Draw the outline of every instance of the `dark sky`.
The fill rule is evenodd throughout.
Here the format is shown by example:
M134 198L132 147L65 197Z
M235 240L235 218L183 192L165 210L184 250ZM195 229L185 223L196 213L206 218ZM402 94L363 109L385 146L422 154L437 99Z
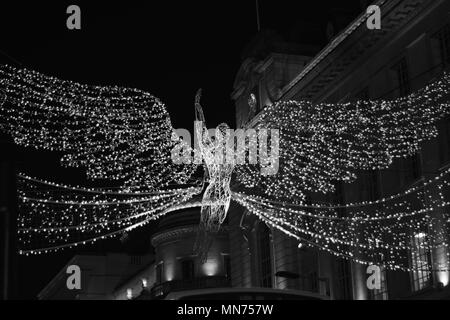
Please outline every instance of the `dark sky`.
M209 128L225 121L234 128L234 107L230 97L234 78L241 62L240 56L244 47L257 33L255 1L129 1L15 1L11 4L0 3L0 62L28 68L50 75L87 84L135 87L150 92L166 103L174 126L192 130L194 117L193 96L199 87L204 89L203 105ZM313 21L326 21L330 14L330 4L347 6L350 1L299 0L295 1L260 1L261 27L274 29L282 33L304 18ZM64 253L38 258L21 258L20 277L22 298L33 298L75 252L68 251ZM82 13L82 31L69 31L66 27L66 8L71 4L80 5ZM142 245L147 251L149 247L149 228L131 234L127 248ZM112 249L125 250L118 240L112 240L85 250L108 251ZM22 166L33 167L35 171L46 165L34 159L32 165L22 156L20 160ZM30 265L34 266L33 270L28 269Z

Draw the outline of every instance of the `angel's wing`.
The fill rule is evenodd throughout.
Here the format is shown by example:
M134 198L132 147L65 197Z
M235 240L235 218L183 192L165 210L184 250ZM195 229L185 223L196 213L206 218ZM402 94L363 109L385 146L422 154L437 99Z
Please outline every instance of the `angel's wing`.
M349 258L361 263L383 265L392 269L419 270L425 265L410 265L408 253L423 249L417 245L446 250L449 245L445 235L450 230L450 215L441 209L450 205L443 195L449 192L450 180L450 169L421 185L412 187L405 192L377 201L338 205L305 201L305 195L317 192L327 193L332 192L337 181L352 182L360 171L387 168L395 158L407 157L416 153L421 142L437 135L436 121L450 113L447 93L450 88L450 75L445 75L416 93L396 100L358 101L353 103L315 104L304 101L282 101L267 107L258 118L255 127L259 129L280 129L280 154L278 174L271 176L261 176L259 167L247 165L237 167L233 198L268 224L307 245L317 247L339 257ZM433 265L434 270L450 270L448 263ZM427 232L431 225L438 226L435 232Z
M0 65L0 129L9 133L17 145L63 152L62 165L84 168L90 179L115 180L115 184L102 189L68 186L41 180L22 174L18 175L20 203L19 231L22 253L46 252L76 245L88 243L124 232L145 224L176 208L182 206L201 190L190 180L196 168L195 164L181 165L172 161L171 152L176 145L183 142L174 132L167 112L162 102L148 93L135 89L112 87L89 86L50 77L32 71Z
M110 87L90 86L61 80L24 69L20 70L7 66L0 66L0 101L3 105L0 110L0 127L11 135L18 145L64 152L62 163L67 166L86 168L88 177L94 179L122 180L124 186L145 191L159 189L171 183L186 183L193 172L194 166L176 165L171 161L170 152L179 140L174 134L170 119L163 103L148 93L135 89L123 88L115 86Z
M450 112L450 104L443 99L450 88L450 76L446 74L441 78L419 91L406 97L395 100L358 101L353 103L338 103L334 104L324 103L316 104L306 101L281 101L269 106L261 113L255 126L256 129L278 129L280 138L279 172L275 175L269 176L260 175L260 167L245 165L237 168L237 176L235 182L239 183L235 189L240 187L268 197L293 201L303 198L304 194L312 191L326 193L334 190L335 181L354 181L358 170L370 170L387 168L395 158L410 156L418 152L420 143L437 135L435 122Z

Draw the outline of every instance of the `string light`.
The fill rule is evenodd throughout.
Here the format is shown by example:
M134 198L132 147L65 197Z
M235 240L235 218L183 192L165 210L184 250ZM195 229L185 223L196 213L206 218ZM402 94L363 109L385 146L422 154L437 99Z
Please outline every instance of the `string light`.
M43 182L35 178L26 178L20 174L18 182L20 205L19 228L19 237L23 254L47 253L79 245L86 244L118 235L157 219L166 213L183 204L201 191L200 187L191 187L144 194L128 193L90 189L84 190L80 187L72 188L66 185L60 185L53 183Z
M337 256L368 264L376 263L390 269L413 270L408 263L410 251L418 248L411 238L417 235L424 235L420 243L428 248L443 248L448 259L448 225L450 218L446 210L450 203L445 195L450 193L450 169L404 192L378 200L338 205L306 202L311 193L328 194L334 191L336 182L354 182L360 170L375 170L388 168L395 159L413 155L419 151L421 143L437 135L436 122L450 112L450 104L443 101L449 90L449 75L445 73L441 78L415 93L395 100L359 101L353 103L315 104L305 101L281 101L264 108L254 130L279 129L280 141L279 172L275 175L262 175L258 165L237 163L222 156L229 139L226 125L219 126L214 141L208 137L198 95L196 101L197 123L196 128L207 185L201 203L201 230L214 231L224 222L232 198L269 225L299 240L302 245L316 247ZM60 184L20 174L18 179L20 203L19 234L23 254L39 254L91 243L130 231L177 209L194 205L191 199L203 190L203 186L193 185L193 175L198 166L194 164L175 164L170 157L172 149L183 141L174 133L167 110L158 99L143 91L114 86L104 87L83 85L46 76L33 71L0 65L0 128L10 134L19 146L63 152L62 166L85 168L88 178L116 181L119 186L99 189ZM449 270L448 264L433 265L434 270ZM249 139L249 149L257 147L259 141Z
M136 89L123 88L115 86L105 87L83 85L73 82L61 80L24 69L19 70L3 64L0 68L0 88L3 93L2 106L0 110L0 127L12 136L16 144L26 147L64 152L61 164L68 167L81 167L86 169L87 177L93 179L120 180L125 187L137 188L140 192L160 189L172 183L186 183L196 169L194 165L176 165L171 161L170 152L180 140L175 134L165 107L158 99L147 93Z
M305 101L281 101L268 106L261 112L255 125L257 129L267 127L280 129L280 170L277 176L261 176L256 166L238 166L236 183L233 187L233 199L273 227L303 242L332 254L364 263L383 265L390 269L412 270L409 264L409 252L417 250L416 244L410 240L416 234L424 232L427 236L422 245L429 249L445 248L446 263L433 266L434 270L450 270L448 263L448 226L449 215L445 210L450 204L444 195L450 194L449 169L424 183L398 194L375 201L367 201L340 205L309 203L306 195L333 193L337 181L352 182L357 178L358 170L375 170L388 168L395 159L414 155L420 150L420 143L437 136L436 122L450 112L450 105L443 101L449 90L449 75L445 73L442 77L420 91L396 100L360 101L353 103L315 104Z
M449 76L446 72L442 77L424 88L408 96L393 100L359 101L352 103L322 103L316 104L306 101L281 101L268 106L262 111L255 125L255 129L272 128L280 130L280 156L279 163L280 169L277 175L264 177L256 166L243 165L236 168L237 176L235 190L241 189L260 194L268 198L303 204L307 193L313 192L326 194L335 191L335 181L352 182L357 178L356 170L369 170L384 169L390 166L395 158L407 157L418 153L420 143L437 136L436 121L450 113L450 104L441 101L449 91Z

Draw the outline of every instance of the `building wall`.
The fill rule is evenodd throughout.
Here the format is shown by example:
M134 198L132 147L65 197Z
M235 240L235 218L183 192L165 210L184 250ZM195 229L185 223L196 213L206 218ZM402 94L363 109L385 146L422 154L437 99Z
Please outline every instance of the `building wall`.
M213 235L214 238L208 252L207 261L202 261L201 258L194 250L195 245L198 233L198 227L200 212L200 208L194 208L173 213L161 221L158 233L152 236L152 244L155 249L155 260L156 286L164 285L170 282L178 282L177 291L183 286L181 282L186 281L186 286L192 286L196 279L217 278L224 279L230 276L230 271L227 266L227 260L229 256L228 229L227 225L223 225L218 233ZM212 286L212 281L208 283Z
M415 91L423 87L443 70L436 58L437 54L432 45L432 35L449 23L450 2L445 1L424 2L423 10L415 16L413 21L404 26L388 39L377 45L377 49L359 59L342 78L336 77L333 83L312 99L316 101L348 101L357 96L366 87L369 94L368 98L375 99L384 98L386 99L400 97L399 87L392 68L402 58L406 59L411 87L411 91ZM379 173L379 188L382 196L398 193L415 183L419 179L410 179L411 174L408 170L408 162L412 159L396 160L392 167ZM422 176L428 178L433 177L445 164L439 158L439 139L434 139L423 145L419 156ZM402 298L411 294L410 273L389 271L387 275L389 298ZM368 201L366 180L361 179L355 183L344 186L344 192L347 202ZM369 294L365 285L365 268L357 265L353 265L354 298L363 299L369 298ZM433 272L434 283L441 282L448 285L448 272ZM442 249L432 252L433 260L443 262L447 259L447 251ZM298 93L293 99L300 99L303 93ZM438 217L440 212L436 211L434 215Z
M16 170L15 165L16 161L15 148L10 138L0 134L0 226L0 268L2 271L0 278L0 300L15 299L18 295L18 290L19 284L16 271L18 268L17 241L17 218L18 212L17 203L16 180Z
M252 277L252 267L251 263L252 255L250 248L249 237L249 231L243 228L247 227L241 223L245 220L246 214L244 210L233 203L232 206L236 206L235 210L230 210L229 219L229 240L231 264L231 282L233 287L251 287L253 282Z
M76 255L52 280L39 294L38 299L43 300L103 300L118 299L126 293L126 289L118 290L122 285L127 284L132 277L141 272L153 261L153 255L137 256L130 256L123 254L108 254L104 255ZM67 266L76 265L80 267L81 271L81 290L69 290L66 283L69 276L66 272ZM138 295L141 288L135 288L134 292L134 296ZM134 287L134 282L132 287L129 283L125 288Z
M344 40L336 46L328 45L330 49L323 59L319 60L320 54L313 59L315 66L307 73L296 65L273 65L277 68L290 68L298 74L287 72L292 80L277 88L279 95L276 100L300 100L307 99L316 102L347 102L360 98L381 99L397 98L402 95L393 67L404 58L406 62L411 92L423 87L444 69L440 60L439 47L432 35L449 23L450 1L440 0L392 0L382 6L382 30L369 31L364 22L350 31ZM386 272L387 294L375 296L374 292L369 292L366 285L367 274L365 266L332 257L325 253L313 252L299 248L284 235L272 232L274 268L273 272L286 271L297 273L301 278L297 280L275 276L274 287L310 290L330 295L333 299L345 299L404 298L412 295L412 274L407 272L393 271ZM397 160L389 169L376 172L362 174L362 178L353 183L342 185L339 190L342 201L353 202L372 200L374 189L380 197L400 192L417 182L421 177L430 178L449 163L450 122L446 120L439 124L440 136L424 144L417 158L421 174L417 177L412 176L410 159ZM270 85L261 85L262 80L270 84L277 81L264 76L257 66L265 63L254 61L252 64L244 63L235 83L235 90L232 96L236 102L237 124L244 124L255 116L249 112L247 102L249 94L253 93L264 102L266 96L260 91L252 91L256 80L264 89ZM244 255L255 255L255 251L232 243L235 239L231 239L232 257L237 256L242 261ZM447 250L441 249L432 251L433 263L448 262ZM433 283L449 284L449 272L433 272ZM246 271L236 272L236 282L243 284ZM336 200L338 195L328 195L325 199L312 196L312 200ZM435 230L443 225L438 222L434 226ZM434 217L439 218L440 211L436 210ZM282 74L281 70L271 74ZM240 253L232 253L235 249Z

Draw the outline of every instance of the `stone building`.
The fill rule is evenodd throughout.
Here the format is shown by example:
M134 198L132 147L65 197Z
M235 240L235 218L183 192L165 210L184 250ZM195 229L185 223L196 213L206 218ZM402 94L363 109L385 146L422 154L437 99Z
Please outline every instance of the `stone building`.
M314 55L297 43L294 47L265 38L269 45L248 49L236 78L232 96L236 105L236 122L238 126L255 121L258 112L267 105L279 100L309 100L315 102L345 102L357 99L388 99L406 95L423 87L431 80L440 75L450 62L450 1L441 0L393 0L373 2L380 7L382 15L381 30L369 30L366 25L367 18L363 12L338 33L321 51ZM425 256L428 262L424 272L383 271L381 276L382 288L371 292L366 285L367 275L365 266L334 258L325 253L304 248L293 240L258 221L244 210L230 216L230 245L232 280L233 286L263 286L316 291L335 299L381 299L449 297L449 273L433 271L434 266L440 263L448 263L446 250L424 250L417 246L417 252L410 252L410 265L415 265ZM447 119L439 123L440 137L424 144L420 153L413 157L397 161L387 170L366 172L354 183L340 185L337 192L330 196L341 203L373 200L405 190L409 187L437 174L449 165L450 123ZM249 110L247 101L253 93L259 102L256 111ZM436 230L427 230L415 236L414 241L422 241L426 234Z
M195 255L193 250L197 235L200 218L200 208L192 208L172 213L168 216L162 219L159 225L157 233L152 236L152 244L155 249L155 265L156 279L155 284L151 289L150 297L155 298L163 297L170 292L181 290L190 290L230 286L230 264L228 230L227 225L223 225L210 247L206 261L200 261L199 256Z
M374 3L380 6L382 17L381 30L368 30L364 10L370 1L362 1L361 14L357 15L341 12L325 24L302 28L301 21L295 25L289 38L272 31L261 31L243 52L241 66L236 76L232 98L235 102L237 127L252 123L264 107L279 100L310 100L314 102L344 102L359 99L388 99L406 95L421 88L448 68L450 61L450 0L381 0ZM446 250L427 250L419 247L420 243L433 228L413 235L412 241L418 243L417 250L409 253L411 266L427 261L422 272L382 271L380 290L369 290L365 284L368 276L366 267L310 248L269 227L234 202L229 211L227 222L213 244L205 265L192 253L199 219L199 208L178 211L162 219L157 232L151 239L156 254L143 265L114 280L102 296L113 299L151 299L160 298L173 291L223 287L248 288L258 287L309 292L333 299L367 299L450 298L449 272L432 271L437 263L448 263ZM341 203L373 200L403 191L437 174L450 164L450 118L439 123L439 137L424 144L420 153L413 157L396 161L389 169L362 173L355 183L339 185L336 193L329 195L329 200ZM307 28L317 33L304 38L295 35L295 31ZM248 100L252 93L256 96L258 103L255 110L250 110ZM50 285L41 295L42 298L52 290Z

